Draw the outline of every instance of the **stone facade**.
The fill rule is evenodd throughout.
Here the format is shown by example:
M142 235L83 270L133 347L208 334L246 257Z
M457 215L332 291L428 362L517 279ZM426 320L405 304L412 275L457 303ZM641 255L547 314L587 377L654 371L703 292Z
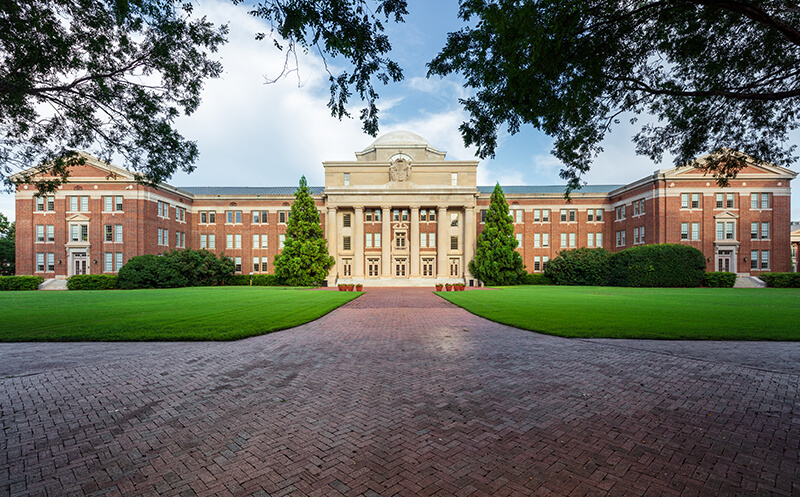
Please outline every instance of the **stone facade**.
M280 251L294 187L205 187L177 188L164 184L156 188L136 184L132 173L87 156L86 165L72 170L70 181L53 196L38 200L28 185L19 185L16 192L17 273L61 278L80 273L115 273L130 257L185 247L204 248L233 257L240 273L271 273L274 256ZM503 189L509 203L521 254L529 272L539 272L561 249L602 246L614 252L641 244L682 243L698 247L707 257L707 269L756 275L769 271L791 271L792 265L790 246L790 181L797 175L790 170L749 160L749 165L724 189L692 166L662 170L627 185L592 185L573 193L569 202L564 199L562 186L507 186ZM324 162L325 186L312 188L332 255L337 259L327 283L362 282L368 285L427 285L439 282L475 282L468 269L493 187L477 185L477 161L452 161L417 134L401 131L382 135L352 161Z

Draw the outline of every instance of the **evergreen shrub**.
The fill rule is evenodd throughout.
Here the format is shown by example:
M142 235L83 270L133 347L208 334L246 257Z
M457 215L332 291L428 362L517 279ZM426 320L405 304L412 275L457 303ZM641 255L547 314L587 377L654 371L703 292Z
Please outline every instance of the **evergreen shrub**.
M611 254L605 248L579 248L560 251L557 256L547 264L544 274L556 285L600 286L608 280Z
M225 284L229 286L250 286L250 275L238 274L240 275L234 275L230 276L225 280Z
M105 290L117 288L117 276L114 275L98 274L92 275L75 275L67 279L67 288L70 290Z
M521 255L516 250L518 243L515 237L513 220L509 214L509 206L506 200L502 189L498 183L492 192L489 206L484 223L484 227L477 240L475 257L468 265L471 273L486 285L495 286L515 285L519 283L519 279L525 275L524 265Z
M610 269L607 284L611 286L636 287L698 287L703 284L706 264L705 258L700 250L689 246L677 244L659 244L634 247L613 254L610 258Z
M728 272L707 272L704 276L704 286L714 288L731 288L734 286L736 279L736 274Z
M768 287L781 288L800 288L800 273L765 273L757 276L766 283Z
M280 286L280 282L277 276L273 274L257 274L251 276L250 281L253 286Z
M119 271L117 277L117 286L121 289L168 288L188 287L188 279L178 271L176 263L169 257L148 254L132 257Z
M44 278L36 276L0 276L0 291L24 291L37 290L39 285L44 281Z
M525 273L520 277L518 281L520 285L551 285L553 284L552 280L545 275L541 273Z

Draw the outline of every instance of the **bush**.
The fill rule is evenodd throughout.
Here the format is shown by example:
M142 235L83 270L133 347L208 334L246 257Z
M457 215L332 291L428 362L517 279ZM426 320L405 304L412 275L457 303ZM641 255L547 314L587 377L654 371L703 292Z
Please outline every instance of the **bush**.
M700 250L689 246L677 244L661 244L634 247L613 254L610 258L610 269L607 284L614 286L637 287L698 287L702 285L706 264L705 258Z
M250 281L253 286L280 286L280 282L277 276L273 274L257 274L251 276Z
M579 248L571 250L562 250L557 256L547 264L544 274L556 285L573 285L594 286L603 285L607 279L609 272L609 262L610 254L606 249L600 248L593 249L587 248Z
M120 270L117 277L117 286L121 289L164 288L171 288L184 287L188 285L188 279L179 272L174 261L168 257L149 254L131 258Z
M234 275L230 276L225 280L225 284L231 286L246 286L250 285L250 275L239 274L241 275Z
M768 287L781 288L800 288L800 273L765 273L758 276L761 279L766 283Z
M67 279L67 286L69 290L100 290L115 289L117 286L117 276L114 275L99 274L95 275L75 275Z
M22 291L37 290L39 285L44 281L44 278L36 276L0 276L0 291Z
M215 254L206 250L179 249L166 253L163 257L171 259L177 271L187 279L187 286L211 286L223 284L234 272L235 268L233 260L229 257L222 255L218 258Z
M525 273L520 277L519 282L520 285L552 285L553 283L551 279L541 273Z
M704 276L704 286L715 288L731 288L734 286L736 279L736 274L728 272L707 272Z

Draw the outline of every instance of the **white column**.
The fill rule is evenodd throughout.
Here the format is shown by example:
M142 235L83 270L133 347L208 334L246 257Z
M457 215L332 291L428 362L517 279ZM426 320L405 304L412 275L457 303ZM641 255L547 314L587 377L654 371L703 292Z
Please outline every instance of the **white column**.
M475 257L475 245L476 229L475 208L472 206L466 206L464 213L464 239L463 252L464 256L463 265L463 273L465 280L473 278L469 270L469 262Z
M354 206L355 213L353 227L353 235L355 239L354 252L354 276L364 278L364 239L363 230L364 218L363 214L364 208L363 206Z
M331 268L328 276L329 284L332 285L336 283L336 279L338 275L338 247L337 224L337 207L327 207L326 224L326 236L328 244L329 253L335 260L334 264Z
M382 206L382 217L381 264L381 277L391 277L391 262L390 258L391 238L391 206Z
M447 218L447 206L439 206L437 214L437 276L441 278L449 277L449 269L447 255L447 251L450 245L448 235L449 220Z
M409 231L409 238L408 242L410 246L410 277L420 277L419 242L419 206L411 206L411 221Z

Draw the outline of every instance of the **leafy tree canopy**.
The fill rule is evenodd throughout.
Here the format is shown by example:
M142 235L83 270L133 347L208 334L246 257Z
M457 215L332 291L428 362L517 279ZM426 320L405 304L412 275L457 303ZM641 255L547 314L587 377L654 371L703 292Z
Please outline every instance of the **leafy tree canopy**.
M5 215L0 212L0 275L15 275L15 222L9 222Z
M510 133L516 133L522 124L530 124L555 138L553 154L566 165L561 174L571 189L581 186L581 178L601 149L600 143L622 115L652 114L659 122L643 125L634 138L638 152L658 162L666 151L675 155L675 164L682 164L704 153L730 147L783 166L794 162L794 146L786 144L788 132L798 127L797 116L800 107L800 11L795 2L783 0L649 0L461 0L460 15L469 26L450 34L445 47L429 65L429 75L462 74L475 94L461 101L471 118L460 127L466 144L477 145L479 157L494 156L498 131L504 124ZM743 166L743 160L719 157L701 164L723 184Z
M314 286L319 285L324 281L335 261L329 254L327 244L320 221L320 217L305 176L302 176L295 194L295 200L292 204L291 210L286 229L284 246L281 253L276 255L274 261L275 273L284 284L292 286Z
M520 278L525 272L521 255L514 249L518 246L514 231L513 221L509 213L509 208L502 189L498 183L492 193L489 207L484 224L484 229L478 238L475 258L469 264L470 271L474 276L488 285L510 285L517 284Z

